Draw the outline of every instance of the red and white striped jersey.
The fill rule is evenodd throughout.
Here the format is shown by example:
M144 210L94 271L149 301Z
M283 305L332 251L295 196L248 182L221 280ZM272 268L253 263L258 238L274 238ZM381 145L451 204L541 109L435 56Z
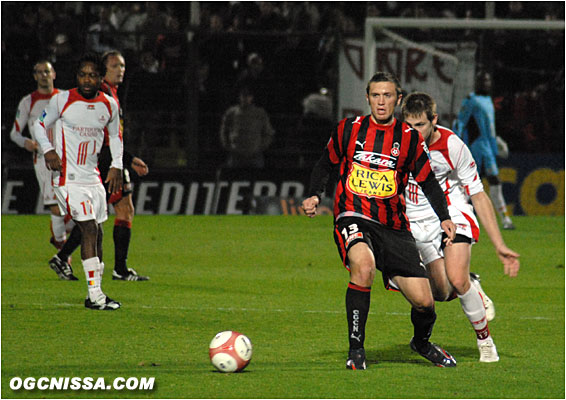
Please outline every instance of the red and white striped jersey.
M18 146L23 148L26 138L22 134L26 124L32 140L37 140L34 131L34 124L40 116L52 97L53 96L60 91L58 89L54 89L50 94L43 94L38 91L37 90L23 97L19 103L15 119L10 135L11 140L15 142ZM53 144L53 126L48 126L48 135L49 139Z
M60 174L54 177L54 186L63 186L69 184L95 184L101 182L100 174L97 166L99 153L103 143L105 133L108 134L112 159L111 167L122 169L122 161L123 147L120 132L118 106L115 100L100 91L97 96L91 99L87 99L81 96L77 89L72 89L54 95L35 125L37 138L44 154L54 148L48 140L45 127L57 122L55 133L55 149L62 162L62 170Z
M430 164L441 187L444 191L448 206L462 204L467 204L470 196L483 191L483 186L477 171L477 167L469 149L459 137L449 129L441 126L436 126L441 135L439 139L429 147ZM422 190L411 175L409 179L409 183L405 190L406 210L407 215L410 220L419 220L434 215L434 211Z

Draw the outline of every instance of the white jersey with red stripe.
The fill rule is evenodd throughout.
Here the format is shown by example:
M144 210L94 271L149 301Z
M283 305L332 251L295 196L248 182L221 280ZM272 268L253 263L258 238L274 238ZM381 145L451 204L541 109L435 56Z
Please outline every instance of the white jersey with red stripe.
M97 165L99 153L103 143L105 133L108 134L112 159L111 167L122 169L122 159L123 147L120 132L119 109L115 100L100 91L93 99L87 99L81 96L76 88L61 92L52 97L42 115L37 121L35 125L37 139L44 154L51 150L55 149L62 162L62 171L54 177L54 186L64 186L70 184L80 184L85 185L102 183ZM45 127L53 124L58 121L55 131L55 147L49 142Z
M54 89L50 94L42 94L37 90L25 96L20 100L12 129L10 133L10 139L23 149L26 137L22 135L24 130L27 125L30 136L32 140L37 141L34 129L34 125L36 121L40 116L52 97L60 91L58 89ZM52 144L53 142L53 125L47 127L48 138ZM37 155L44 155L41 153Z
M469 149L459 137L449 129L438 125L437 129L440 133L440 137L436 142L429 146L430 163L438 181L445 194L449 209L469 204L469 197L484 190L476 165ZM435 214L428 200L411 175L405 192L406 212L410 221L424 219Z

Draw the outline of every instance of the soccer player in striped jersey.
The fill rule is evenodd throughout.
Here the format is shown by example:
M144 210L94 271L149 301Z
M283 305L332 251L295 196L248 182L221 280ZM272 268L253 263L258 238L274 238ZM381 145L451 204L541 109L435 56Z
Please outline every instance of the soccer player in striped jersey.
M489 330L485 307L482 301L481 286L470 279L470 268L471 246L479 239L479 225L474 213L475 209L504 267L504 273L512 277L516 276L520 266L517 253L508 248L504 242L496 220L495 211L478 175L476 164L470 151L461 139L450 130L437 124L438 120L435 101L427 93L411 93L404 101L402 107L403 121L421 133L429 150L432 169L445 194L451 219L456 224L456 235L452 245L443 249L442 242L443 233L438 227L439 221L430 203L415 180L411 176L406 191L407 215L423 262L427 267L434 296L436 301L447 301L455 290L463 310L475 331L480 355L480 362L497 362L499 357Z
M34 124L45 108L52 96L60 91L54 87L54 81L56 77L56 73L50 62L46 60L40 60L33 66L33 75L38 88L33 92L23 97L20 101L13 126L9 137L20 147L24 148L33 154L33 165L44 205L49 207L51 214L51 242L58 250L62 247L66 239L66 224L65 217L60 214L51 180L52 173L47 168L42 154L39 150L34 129ZM60 278L66 280L77 280L69 264L65 263L54 269ZM47 132L49 139L53 144L53 126L47 126ZM30 138L23 135L23 131L27 125ZM72 227L73 221L69 219L69 231Z
M79 61L77 75L77 88L55 94L35 124L37 139L45 158L46 166L54 172L53 183L60 211L70 215L81 230L81 259L87 282L88 293L84 303L87 308L99 310L114 310L120 308L120 304L106 296L101 288L101 284L104 267L102 260L102 224L107 218L106 194L98 168L98 157L105 135L109 137L112 161L106 180L109 192L114 193L122 189L122 156L123 148L119 125L119 108L115 100L99 91L106 68L97 54L86 54ZM56 123L55 138L55 147L48 139L46 127Z
M335 165L340 169L334 203L335 242L344 265L349 270L350 280L346 293L346 309L348 325L349 351L346 367L350 369L367 369L364 345L366 323L370 306L371 288L378 268L381 272L385 287L401 291L411 306L411 321L414 327L410 347L437 366L456 367L455 359L439 346L429 341L436 317L433 297L426 270L421 262L405 211L404 191L411 172L429 199L439 219L439 223L447 235L446 242L450 246L455 233L455 227L450 218L445 197L430 167L426 146L420 133L394 118L394 109L401 103L402 93L398 79L393 74L378 72L369 81L366 90L366 98L370 107L370 115L342 119L334 130L322 156L313 168L308 198L303 201L302 206L307 216L314 217L329 176Z

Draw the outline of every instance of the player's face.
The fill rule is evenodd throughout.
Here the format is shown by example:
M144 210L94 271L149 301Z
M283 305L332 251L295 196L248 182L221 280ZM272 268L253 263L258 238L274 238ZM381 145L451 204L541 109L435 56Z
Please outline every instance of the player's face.
M382 124L388 124L392 122L395 107L399 104L402 96L397 95L395 82L370 82L369 91L366 97L371 110L371 115L375 122Z
M78 90L81 95L87 99L95 97L100 87L102 80L99 72L94 64L90 62L86 62L81 65L77 74L77 80Z
M38 85L38 89L44 89L48 90L53 88L53 82L55 78L55 71L50 63L39 63L35 65L33 74L34 78Z
M414 129L420 132L426 142L429 142L433 134L438 117L436 114L431 122L428 118L424 112L419 115L411 115L405 117L405 122L409 125Z
M123 57L119 55L112 55L107 58L106 65L107 69L105 79L109 82L114 85L118 85L122 83L124 78L125 72L125 61Z

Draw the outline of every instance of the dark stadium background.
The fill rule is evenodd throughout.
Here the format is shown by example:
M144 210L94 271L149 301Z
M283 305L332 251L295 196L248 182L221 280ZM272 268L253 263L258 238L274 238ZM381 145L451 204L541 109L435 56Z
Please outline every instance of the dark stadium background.
M51 60L57 72L56 87L66 89L73 87L76 60L84 51L117 48L125 55L127 66L125 81L119 92L124 111L126 149L145 160L150 165L150 174L144 180L156 194L148 203L148 213L185 212L191 200L190 188L193 183L201 189L218 179L217 171L227 157L219 142L219 127L222 113L237 100L237 88L251 53L258 53L263 60L264 70L255 82L257 103L266 109L276 132L275 140L266 153L266 168L250 179L267 179L274 173L278 197L282 193L281 182L308 182L308 172L318 157L329 126L341 119L336 110L338 94L338 57L344 38L363 38L365 16L416 18L483 18L490 16L501 19L564 20L564 2L2 2L2 174L3 213L33 213L37 211L35 197L28 195L37 191L29 154L10 141L9 134L19 99L36 88L31 73L33 62L43 57ZM412 30L399 32L412 41L472 41L478 44L477 62L492 72L497 110L497 131L508 142L512 156L502 163L518 181L505 185L504 189L517 214L564 214L564 31L468 30ZM315 127L323 130L306 139L301 129L303 99L323 87L327 89L333 105L335 118L328 124ZM215 194L219 213L230 209L230 184L223 192ZM180 182L166 197L163 185L168 180ZM195 213L213 212L202 204L192 208ZM202 190L192 194L195 201L206 201ZM290 198L302 196L301 190L285 195ZM545 170L557 175L545 182ZM544 170L531 179L538 166ZM177 209L175 193L181 198ZM225 179L238 179L236 174Z

